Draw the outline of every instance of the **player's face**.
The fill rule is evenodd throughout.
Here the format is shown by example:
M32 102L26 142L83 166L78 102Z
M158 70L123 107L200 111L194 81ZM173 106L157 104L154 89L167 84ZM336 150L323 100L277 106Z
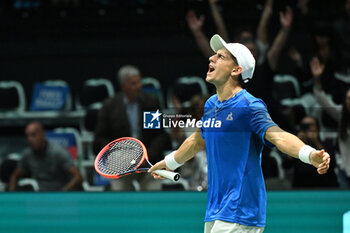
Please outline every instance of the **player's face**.
M125 81L122 88L128 98L133 101L134 100L141 94L142 86L141 79L140 75L135 75L133 76L128 76Z
M236 65L230 53L227 49L224 48L219 50L218 49L217 53L209 58L210 63L209 65L209 69L207 73L206 81L215 85L218 85L226 83L226 81L230 78L232 70Z

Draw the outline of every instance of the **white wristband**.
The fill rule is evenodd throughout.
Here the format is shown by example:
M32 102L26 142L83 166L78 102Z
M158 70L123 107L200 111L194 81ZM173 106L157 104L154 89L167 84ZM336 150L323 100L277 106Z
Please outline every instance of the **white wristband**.
M167 167L168 168L172 170L174 170L183 165L179 163L175 160L174 155L176 151L173 151L173 152L166 156L164 160L165 160L165 163Z
M316 150L316 149L308 145L304 145L299 151L299 159L303 162L309 164L311 164L310 158L310 154L311 152Z

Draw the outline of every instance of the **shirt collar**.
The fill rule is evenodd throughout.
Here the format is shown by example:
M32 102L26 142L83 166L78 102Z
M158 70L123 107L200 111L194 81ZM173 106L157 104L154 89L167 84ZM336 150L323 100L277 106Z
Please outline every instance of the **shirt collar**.
M123 101L125 105L137 104L139 102L136 100L132 102L129 101L124 92L123 95Z

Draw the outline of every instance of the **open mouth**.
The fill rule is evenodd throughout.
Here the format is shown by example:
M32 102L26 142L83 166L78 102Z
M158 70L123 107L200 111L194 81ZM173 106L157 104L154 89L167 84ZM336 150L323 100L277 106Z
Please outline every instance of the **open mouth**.
M209 68L208 73L212 73L215 69L212 65L209 64Z

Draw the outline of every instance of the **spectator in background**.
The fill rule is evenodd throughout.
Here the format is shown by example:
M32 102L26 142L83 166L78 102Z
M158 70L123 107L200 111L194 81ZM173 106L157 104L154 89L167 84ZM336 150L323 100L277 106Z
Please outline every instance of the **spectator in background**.
M254 38L254 32L246 27L242 27L234 40L243 43L250 49L252 53L257 59L258 65L262 63L265 57L266 52L268 45L267 27L269 20L271 17L273 0L267 0L262 14L259 23L256 34L257 34L257 39ZM192 10L187 13L186 20L191 31L202 53L206 58L211 56L213 53L209 45L209 41L202 29L205 18L204 15L197 17L194 11ZM218 5L217 6L218 0L209 0L210 9L216 26L218 30L218 34L226 41L229 41L229 34L226 27Z
M292 186L295 188L309 188L332 187L338 187L336 176L334 170L335 165L334 158L331 158L331 162L330 167L327 173L321 176L320 177L316 171L305 164L295 160L289 156L283 160L283 168L293 168L293 175ZM319 132L320 130L319 125L316 119L310 116L305 116L302 120L300 124L300 129L297 135L303 142L317 149L323 148L331 154L333 155L334 151L332 147L328 145L321 141Z
M186 180L188 185L187 190L200 191L207 190L207 162L206 153L205 149L199 151L196 155L180 168L181 177ZM201 120L204 112L204 107L205 103L208 98L207 96L195 95L190 100L191 103L189 108L183 110L184 113L190 115L192 119ZM171 128L172 137L175 142L173 147L178 148L188 136L195 132L196 128L183 128L178 127L174 128Z
M343 13L340 18L336 20L333 24L333 35L335 42L336 40L335 46L336 60L335 65L336 72L336 77L345 82L350 83L350 39L349 41L350 35L350 0L344 0L343 3L344 9Z
M272 15L273 5L273 0L266 0L257 30L257 36L255 39L252 30L242 29L235 38L235 41L243 44L250 50L257 62L254 74L254 82L245 83L243 87L253 95L264 100L269 109L272 118L279 123L280 127L288 131L295 131L294 126L289 123L281 112L281 107L278 100L273 98L274 89L273 80L278 68L278 63L280 56L289 36L293 21L293 11L288 5L285 12L279 12L280 18L281 28L273 41L271 47L268 47L268 35L267 30L269 21ZM202 30L204 19L204 15L197 18L194 12L190 11L187 16L187 20L189 27L193 34L197 43L203 54L209 57L212 53L208 40ZM274 177L278 176L277 162L270 156L271 148L264 147L262 159L262 168L266 177ZM216 4L217 0L211 0L210 4L213 16L219 32L227 38L228 34L218 8Z
M39 122L32 122L27 125L25 131L29 147L29 148L25 150L21 159L16 169L10 178L9 191L16 191L18 182L20 178L29 176L37 181L39 186L39 191L64 191L81 190L82 177L78 169L74 164L71 154L62 147L46 140L44 128Z
M319 59L316 57L312 59L310 64L312 72L314 79L314 96L318 102L323 108L332 118L338 122L338 143L340 155L337 157L338 173L338 180L341 188L350 188L350 88L347 89L344 100L342 105L337 105L331 100L327 98L326 94L323 89L321 79L322 73L324 72L325 66L320 63Z
M135 66L127 65L120 68L118 72L118 80L122 90L113 97L109 98L104 101L103 106L98 114L97 124L95 132L94 150L96 154L106 145L111 141L123 137L134 137L140 139L145 145L148 151L150 162L153 164L162 159L164 150L171 149L171 143L170 138L166 132L161 129L143 129L143 111L153 111L160 110L160 106L157 100L153 96L142 93L141 73ZM134 190L133 180L140 180L141 190L157 190L161 188L161 182L155 180L148 174L136 174L116 180L112 180L111 185L111 189L115 191L122 190Z
M343 11L340 17L333 22L332 26L333 30L332 39L335 41L334 46L334 78L335 76L334 82L337 86L331 85L334 91L336 87L336 91L331 92L333 99L337 104L343 103L343 97L346 91L350 85L350 26L350 0L343 0ZM330 77L322 78L322 83L326 80ZM323 74L327 76L327 67ZM325 85L324 88L328 88ZM329 90L325 90L326 92ZM333 79L333 73L332 76Z
M284 119L280 112L279 102L273 99L273 79L278 67L278 63L281 52L287 41L293 20L293 12L291 8L287 6L285 13L280 11L280 20L282 27L279 31L272 44L268 49L267 26L272 13L273 0L267 0L261 17L257 31L257 38L255 39L252 32L247 30L242 30L236 37L237 42L244 44L252 53L255 58L258 62L255 70L254 77L255 81L244 85L247 90L255 96L264 100L266 104L272 108L270 111L272 118L279 122L281 127L291 131L293 130ZM205 35L202 30L204 19L204 15L197 18L194 12L190 11L187 15L187 21L198 45L204 55L209 56L212 54L207 37ZM228 35L221 16L216 5L215 5L217 1L214 0L210 2L215 22L219 30L219 34L221 33L226 36Z
M343 84L334 77L335 67L334 42L331 37L331 29L326 26L314 26L312 32L313 30L312 39L313 45L313 49L311 58L316 57L319 59L320 63L324 64L325 68L322 74L322 86L324 86L326 91L332 95L333 99L337 99L337 102L342 102L342 96L340 99L338 95L342 95L339 90ZM302 87L302 91L307 93L311 93L313 88L313 80L311 76L311 72L310 67L308 63L304 63L300 54L299 56L295 55L293 60L297 63L301 63L305 67L302 67L302 72L300 72L296 75Z

